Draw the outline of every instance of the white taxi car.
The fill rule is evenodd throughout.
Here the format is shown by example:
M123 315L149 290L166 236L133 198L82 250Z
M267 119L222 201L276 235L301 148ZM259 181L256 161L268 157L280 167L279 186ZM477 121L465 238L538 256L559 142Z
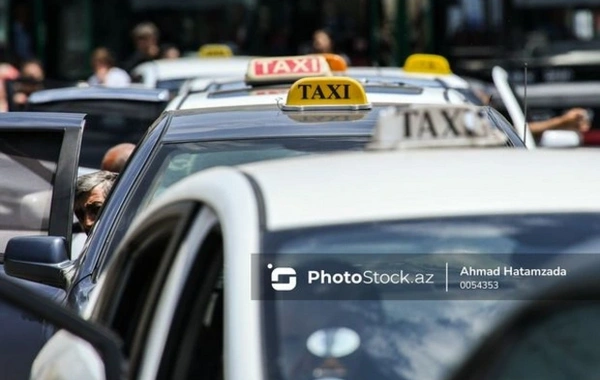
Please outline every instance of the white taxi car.
M167 106L167 110L181 109L204 108L216 106L224 106L260 104L276 104L282 100L296 81L304 78L329 77L334 81L336 77L345 78L339 75L340 70L346 69L337 64L335 58L318 55L303 56L256 58L251 60L248 65L244 80L229 81L225 79L215 81L196 83L205 90L197 92L190 91L177 96ZM451 89L409 86L391 81L372 81L362 83L371 103L375 104L386 103L402 104L421 103L435 104L439 103L463 104L469 102L462 94Z
M503 254L503 260L518 263L525 253L594 253L600 250L600 199L595 195L600 186L597 151L531 151L505 148L506 136L498 132L481 113L481 107L465 106L410 106L385 110L368 151L286 159L204 171L177 183L135 220L109 268L103 275L86 322L61 310L44 313L62 328L43 349L33 365L32 379L118 378L124 370L131 379L181 378L268 379L443 379L494 326L497 320L520 302L481 297L481 291L448 281L448 262L451 266L496 263L489 254ZM500 283L497 294L511 294L520 278ZM385 282L405 270L408 283ZM447 114L455 116L452 130L447 130ZM105 333L98 324L113 330L117 337ZM380 280L368 282L367 271ZM430 121L438 133L428 130Z

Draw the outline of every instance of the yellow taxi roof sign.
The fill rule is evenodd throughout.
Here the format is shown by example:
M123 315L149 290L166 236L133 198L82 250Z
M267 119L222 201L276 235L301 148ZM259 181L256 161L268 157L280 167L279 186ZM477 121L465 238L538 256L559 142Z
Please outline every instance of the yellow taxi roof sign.
M233 56L233 52L231 48L227 45L223 44L207 44L202 46L201 46L198 52L198 56L205 58L210 58L214 57L225 58Z
M318 55L308 55L304 56L295 56L273 57L257 58L253 59L249 62L246 76L246 83L250 84L271 83L277 82L280 83L292 83L304 77L329 76L333 75L325 57Z
M452 74L449 62L445 57L439 55L429 54L413 54L407 58L403 67L404 71L416 73L437 74L443 75Z
M292 85L288 93L285 105L283 107L284 110L294 110L298 111L315 110L357 110L370 109L371 105L368 101L364 87L355 79L348 77L337 76L335 77L326 77L304 78L297 81Z
M345 59L341 56L337 54L327 53L323 53L322 56L324 56L332 72L342 72L347 70L347 63Z

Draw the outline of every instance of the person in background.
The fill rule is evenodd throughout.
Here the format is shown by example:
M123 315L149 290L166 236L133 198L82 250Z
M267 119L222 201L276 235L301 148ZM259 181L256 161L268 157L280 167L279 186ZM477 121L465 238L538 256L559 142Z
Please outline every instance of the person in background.
M312 51L309 53L317 54L326 53L330 53L337 54L341 56L345 59L347 64L350 65L350 59L346 54L335 51L335 48L333 40L330 34L324 29L317 29L313 34L312 47Z
M562 115L549 118L545 120L528 121L527 124L533 136L537 138L541 137L542 133L547 130L573 130L582 133L589 131L591 127L591 123L590 116L586 110L582 108L571 108ZM484 105L492 105L492 100L491 89L477 88L476 86L475 92Z
M131 79L126 71L115 66L115 62L114 58L108 49L101 47L93 50L91 63L94 73L88 80L88 84L93 85L100 85L110 87L126 87L131 83Z
M166 59L176 59L181 57L181 55L180 51L175 45L171 44L166 44L161 47L161 58Z
M6 86L6 81L13 81L17 79L20 75L19 71L13 66L7 63L2 63L0 66L0 112L5 112L9 111L8 96Z
M527 122L533 136L540 137L542 133L547 130L554 130L558 129L565 130L573 130L582 133L589 131L591 127L590 119L587 110L580 108L572 108L560 116L553 117L546 120Z
M88 235L96 221L99 214L119 174L108 171L98 171L92 173L86 174L78 177L77 180L74 205L75 214L84 232Z
M45 73L41 61L33 58L22 63L18 80L15 84L14 93L12 100L14 105L18 107L23 107L27 102L29 95L36 91L42 90L44 87Z
M123 143L114 146L107 151L103 158L101 165L101 170L113 172L117 173L121 173L125 166L129 158L136 146L130 143Z
M160 58L159 37L159 32L155 24L148 22L137 25L133 30L132 34L136 48L136 51L126 61L123 66L126 71L131 72L138 65L144 62L154 60Z

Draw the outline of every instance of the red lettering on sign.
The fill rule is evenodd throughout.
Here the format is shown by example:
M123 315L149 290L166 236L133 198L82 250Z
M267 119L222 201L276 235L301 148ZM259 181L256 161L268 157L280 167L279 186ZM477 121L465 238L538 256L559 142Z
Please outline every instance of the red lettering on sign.
M255 61L253 67L254 76L273 75L307 74L318 74L322 72L321 61L315 57L306 57L308 58L286 59L278 59Z

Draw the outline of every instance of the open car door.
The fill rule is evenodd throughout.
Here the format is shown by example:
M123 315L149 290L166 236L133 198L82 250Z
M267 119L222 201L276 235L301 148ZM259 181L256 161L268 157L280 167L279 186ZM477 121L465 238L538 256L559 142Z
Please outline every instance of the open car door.
M69 253L73 221L73 202L82 134L85 120L85 114L22 112L0 113L0 276L21 284L41 295L60 301L64 295L64 290L54 287L15 278L6 274L4 270L4 254L11 239L27 236L55 237L65 247L60 247L65 254ZM0 346L0 379L28 378L30 366L35 356L47 338L42 321L25 318L20 312L0 309L0 341L12 343ZM32 249L31 255L38 254Z

